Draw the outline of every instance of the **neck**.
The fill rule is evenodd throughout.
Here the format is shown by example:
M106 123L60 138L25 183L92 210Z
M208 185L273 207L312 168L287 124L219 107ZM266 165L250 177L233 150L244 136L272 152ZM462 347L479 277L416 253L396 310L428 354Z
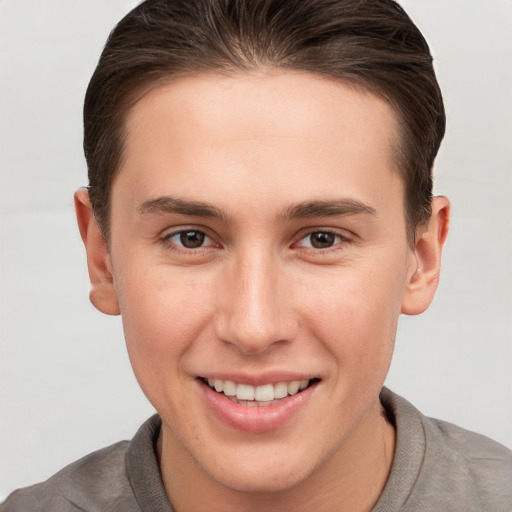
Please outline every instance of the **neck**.
M394 427L389 423L379 402L364 418L339 450L304 480L291 488L270 492L245 492L230 488L213 479L197 464L174 436L162 427L158 443L160 464L164 485L174 510L180 512L285 512L292 510L299 512L314 510L318 512L366 512L373 508L384 488L392 465L395 441Z

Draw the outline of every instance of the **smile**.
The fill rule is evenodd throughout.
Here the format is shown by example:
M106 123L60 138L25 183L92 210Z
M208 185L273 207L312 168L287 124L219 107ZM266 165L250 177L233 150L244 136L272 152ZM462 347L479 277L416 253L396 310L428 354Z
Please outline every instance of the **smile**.
M256 434L268 432L279 429L293 421L308 404L312 396L321 384L321 379L317 378L291 380L287 381L286 377L265 383L254 385L232 379L225 380L213 377L199 377L197 381L202 395L209 411L223 424L238 431Z
M287 397L295 395L306 388L317 379L305 380L298 380L287 382L279 382L275 384L267 384L256 386L225 380L208 378L203 380L210 388L215 390L218 393L223 394L233 402L245 406L268 406L274 404Z

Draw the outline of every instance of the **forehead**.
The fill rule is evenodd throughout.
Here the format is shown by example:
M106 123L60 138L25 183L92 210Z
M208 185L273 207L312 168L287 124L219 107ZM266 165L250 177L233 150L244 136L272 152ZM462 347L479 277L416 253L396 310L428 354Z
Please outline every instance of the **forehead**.
M304 189L323 198L331 195L365 195L360 185L366 181L369 194L377 195L377 188L402 187L394 171L394 148L397 131L396 117L392 109L384 100L369 92L344 83L304 72L239 73L233 76L203 75L178 79L174 82L158 86L143 96L130 111L126 123L127 133L119 177L125 184L125 194L129 185L136 196L149 198L164 193L185 195L198 200L211 200L211 193L237 189L247 200L269 192L270 185L280 190L280 197L292 203L304 201Z
M201 136L201 128L209 129L212 125L222 129L223 134L243 134L253 138L284 135L297 136L305 134L310 138L312 126L327 143L349 126L353 129L357 121L378 130L375 120L386 116L388 122L384 133L380 133L383 143L392 143L399 126L394 111L387 102L365 88L326 76L300 71L269 70L257 72L236 73L231 75L205 74L180 78L149 89L129 111L126 123L129 135L139 128L146 128L172 116L178 122L177 127L186 137L188 128L192 128L196 136Z

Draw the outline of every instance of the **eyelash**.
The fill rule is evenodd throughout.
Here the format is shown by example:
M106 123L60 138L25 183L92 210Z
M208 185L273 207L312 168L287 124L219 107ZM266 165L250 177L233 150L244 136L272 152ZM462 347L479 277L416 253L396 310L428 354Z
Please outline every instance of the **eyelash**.
M301 246L315 254L322 253L327 253L325 252L340 250L339 244L350 241L347 237L343 235L338 232L328 229L319 229L310 231L301 237L294 245L298 245L301 242L309 238L311 242L311 237L316 234L328 235L334 237L334 240L331 246L325 248L315 247L311 245L307 246Z
M163 236L160 241L169 249L178 253L188 255L197 255L209 250L221 248L221 244L215 242L213 237L209 236L206 230L192 227L174 231ZM297 240L290 245L291 248L300 247L312 255L319 256L344 249L339 245L351 242L350 238L336 231L329 229L315 229L302 234ZM301 242L311 237L316 234L320 234L334 236L334 240L331 246L323 248L315 247L311 245L301 245ZM181 237L187 233L196 233L205 237L200 246L193 248L187 248L182 245L182 240L178 241L171 241L175 237ZM204 245L205 241L209 245Z
M194 233L199 234L204 236L204 241L208 240L218 247L220 247L220 244L214 244L212 237L208 235L204 229L200 229L191 227L190 228L180 229L166 234L161 238L161 242L168 248L176 252L190 255L192 253L196 254L212 248L203 244L195 248L189 248L185 247L178 242L173 242L172 239L179 236L180 237L188 233Z

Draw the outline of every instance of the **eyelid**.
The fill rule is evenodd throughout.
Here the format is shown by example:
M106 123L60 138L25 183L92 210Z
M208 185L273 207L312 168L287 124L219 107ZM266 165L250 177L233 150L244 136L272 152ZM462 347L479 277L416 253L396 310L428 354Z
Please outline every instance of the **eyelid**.
M353 237L347 236L346 231L342 231L334 228L328 228L316 227L314 228L309 228L306 230L302 230L297 236L292 246L296 246L312 252L319 253L325 253L331 251L335 251L340 249L339 245L345 242L350 243ZM326 248L315 248L310 246L300 245L300 242L315 233L326 233L334 235L340 239L331 246Z
M161 231L158 237L158 241L165 245L172 247L177 251L185 253L190 253L208 250L212 248L220 247L221 244L217 242L209 229L201 226L193 225L186 225L182 226L178 226L171 228L167 228ZM189 232L190 231L194 231L202 233L205 235L205 243L199 247L195 248L187 248L178 243L171 241L172 238L183 233Z
M204 235L202 243L199 247L189 248L191 247L183 247L184 249L191 250L202 248L206 246L211 239L208 235L198 230L194 230L188 229L190 230L183 230L166 235L165 239L168 241L172 241L172 243L177 245L184 246L180 239L179 241L173 241L173 239L178 237L181 238L182 234L191 232L200 233Z

